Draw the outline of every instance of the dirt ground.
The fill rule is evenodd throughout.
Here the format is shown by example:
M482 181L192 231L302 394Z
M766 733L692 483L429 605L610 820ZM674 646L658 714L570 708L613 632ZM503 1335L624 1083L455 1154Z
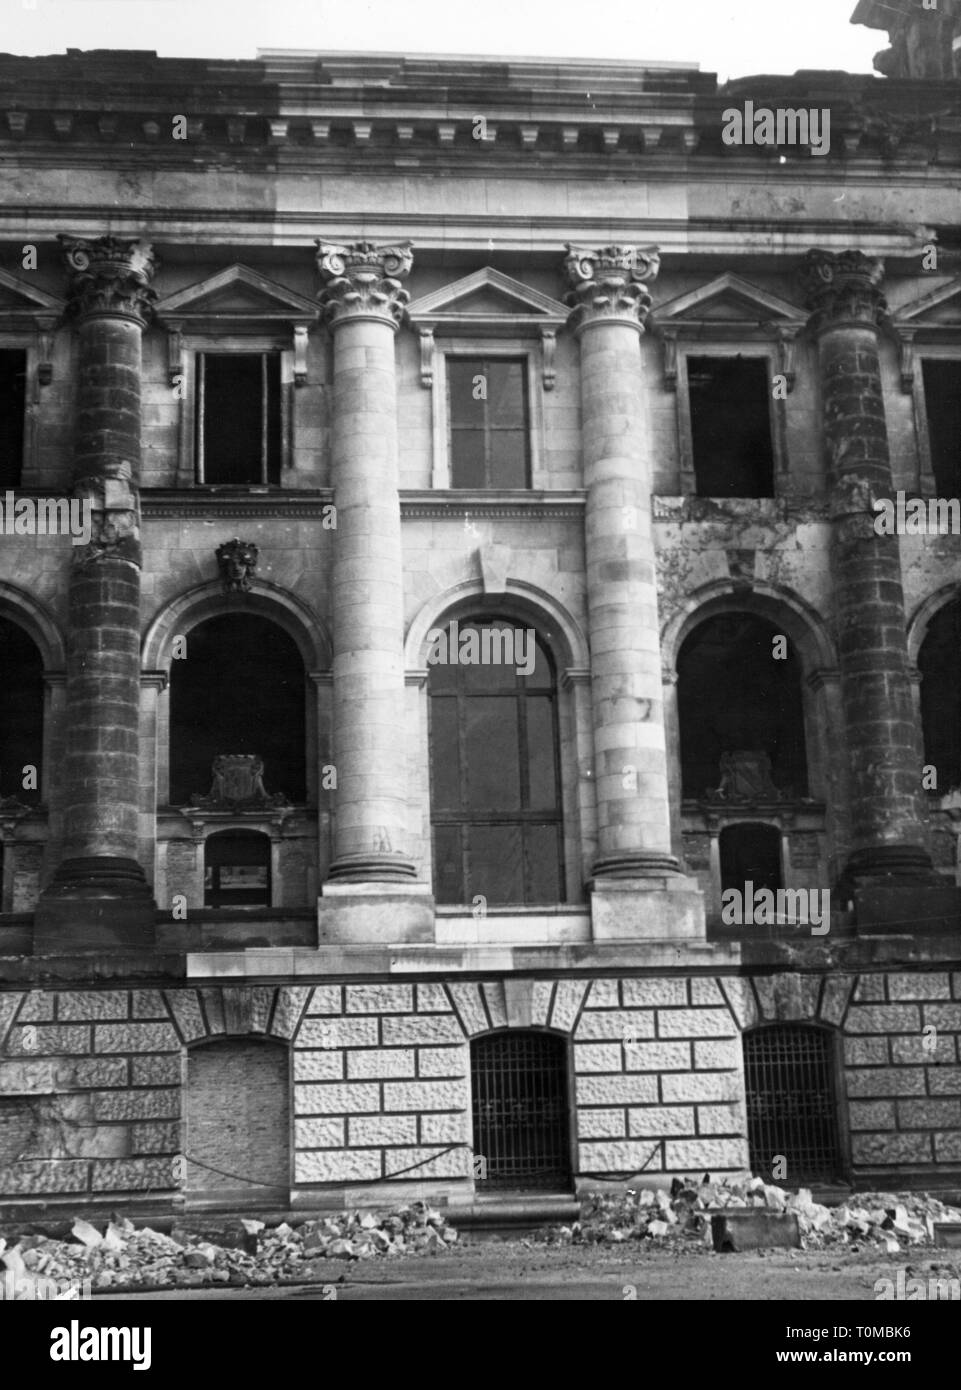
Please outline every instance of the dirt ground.
M125 1298L229 1300L452 1301L684 1300L741 1301L795 1300L877 1302L876 1280L896 1280L900 1270L906 1279L961 1278L961 1260L956 1252L923 1248L890 1257L871 1248L818 1251L776 1251L717 1254L707 1250L679 1251L648 1249L634 1241L620 1246L546 1246L519 1239L467 1236L450 1255L357 1261L329 1260L313 1262L310 1282L249 1289L219 1288L116 1295ZM94 1297L111 1299L107 1292Z

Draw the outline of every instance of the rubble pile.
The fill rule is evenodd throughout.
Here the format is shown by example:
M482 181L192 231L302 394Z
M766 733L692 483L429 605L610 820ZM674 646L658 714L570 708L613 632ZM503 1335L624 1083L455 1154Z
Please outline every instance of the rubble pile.
M622 1243L629 1240L648 1240L660 1245L711 1245L711 1213L727 1209L762 1208L775 1212L796 1212L803 1248L816 1249L845 1245L854 1250L868 1244L892 1255L909 1246L934 1244L934 1223L961 1223L961 1211L925 1193L854 1193L838 1207L827 1207L813 1201L811 1191L803 1188L793 1192L764 1182L759 1176L709 1182L674 1180L671 1190L640 1189L609 1194L590 1193L582 1202L581 1220L571 1226L551 1226L541 1236L549 1243Z
M357 1211L336 1212L293 1227L285 1223L269 1228L259 1220L240 1219L219 1224L217 1243L201 1234L174 1227L170 1236L117 1217L102 1230L82 1219L73 1223L70 1240L55 1240L42 1235L22 1236L14 1243L0 1239L0 1298L79 1298L87 1281L92 1291L120 1288L187 1288L221 1284L240 1286L329 1278L314 1262L442 1253L457 1241L457 1231L423 1201L384 1213Z

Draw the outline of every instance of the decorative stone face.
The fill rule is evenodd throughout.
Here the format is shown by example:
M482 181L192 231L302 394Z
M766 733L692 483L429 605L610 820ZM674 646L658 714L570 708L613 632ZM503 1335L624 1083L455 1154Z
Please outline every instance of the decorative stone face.
M110 236L90 240L61 234L59 238L70 279L69 288L68 313L80 318L103 317L130 319L144 327L152 316L156 293L148 286L155 270L155 262L151 246L138 240L129 241Z
M410 242L378 246L370 241L341 245L317 239L317 265L325 284L320 296L326 318L332 325L346 318L371 317L385 321L395 329L401 325L409 297L400 282L409 275L413 260Z
M816 329L848 323L861 324L870 327L877 327L887 315L887 304L880 287L884 276L884 265L880 259L870 258L856 249L834 254L817 248L807 253L800 272L801 287L807 303L813 312L813 324Z
M578 248L568 242L565 267L572 289L565 301L573 307L569 325L576 329L598 318L628 320L643 328L651 307L651 294L646 285L656 278L659 268L659 253L655 247L609 246L595 251Z
M252 543L233 538L216 549L216 557L226 592L245 592L251 589L251 578L257 566L259 555L258 547Z

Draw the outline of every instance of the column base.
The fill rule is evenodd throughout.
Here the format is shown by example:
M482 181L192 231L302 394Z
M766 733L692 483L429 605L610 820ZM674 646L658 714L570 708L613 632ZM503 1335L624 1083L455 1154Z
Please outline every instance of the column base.
M323 885L318 903L318 947L343 944L380 946L397 944L434 942L434 898L427 884L406 881L394 884L341 882L327 882Z
M654 851L627 851L621 854L605 856L595 860L592 869L592 881L600 879L635 879L653 877L662 877L666 874L676 875L680 872L678 859L669 853Z
M136 860L116 857L87 857L63 860L51 884L40 897L34 920L34 955L71 955L135 949L152 949L156 939L156 905L142 868Z
M857 890L866 888L907 887L912 885L939 884L940 878L933 866L930 856L922 845L901 844L879 845L852 851L838 881L836 892L839 898L853 895Z
M374 852L341 855L329 867L327 880L348 883L387 883L416 881L416 868L413 862L401 853Z
M652 942L706 940L706 922L704 897L694 881L676 872L641 878L600 878L592 882L590 900L593 941L648 941Z

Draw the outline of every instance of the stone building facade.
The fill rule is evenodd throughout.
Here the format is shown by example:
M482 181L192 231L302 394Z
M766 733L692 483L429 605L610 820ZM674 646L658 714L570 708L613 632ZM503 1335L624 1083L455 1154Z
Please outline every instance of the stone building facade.
M169 61L149 53L73 52L40 60L0 56L0 421L5 520L0 540L0 1198L6 1209L101 1203L145 1210L225 1202L302 1207L427 1195L439 1203L741 1169L819 1183L956 1182L961 1168L961 541L958 526L879 535L876 504L961 495L953 423L961 393L958 94L949 76L809 74L728 83L683 66L266 52L253 62ZM723 140L727 111L829 111L831 149ZM726 921L722 893L745 885L790 895L780 921ZM58 496L82 503L86 535L45 534L29 520Z

